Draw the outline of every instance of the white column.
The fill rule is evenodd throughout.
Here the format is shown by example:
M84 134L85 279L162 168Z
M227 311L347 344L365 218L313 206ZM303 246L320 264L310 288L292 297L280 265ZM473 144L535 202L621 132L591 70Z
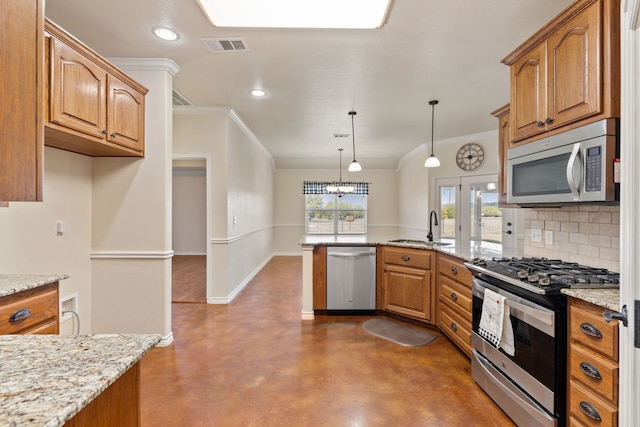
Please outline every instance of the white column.
M303 305L302 310L302 320L314 320L313 299L313 245L302 245L303 259L302 272L303 276L302 291L302 301Z

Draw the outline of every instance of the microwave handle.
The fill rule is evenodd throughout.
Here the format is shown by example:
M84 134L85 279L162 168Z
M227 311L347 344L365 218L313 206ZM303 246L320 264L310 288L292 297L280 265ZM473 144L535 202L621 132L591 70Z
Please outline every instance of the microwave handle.
M580 196L579 192L580 180L580 175L578 175L578 183L574 177L574 171L578 170L581 174L581 168L580 153L581 143L574 143L572 151L568 163L567 162L566 175L567 181L574 200L579 200Z

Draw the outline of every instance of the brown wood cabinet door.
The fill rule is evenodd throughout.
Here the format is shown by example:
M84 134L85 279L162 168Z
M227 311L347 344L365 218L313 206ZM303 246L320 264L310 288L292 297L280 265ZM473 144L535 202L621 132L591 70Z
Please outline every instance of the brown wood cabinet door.
M597 114L602 111L601 89L603 85L600 57L601 44L601 10L602 2L597 1L574 17L552 34L547 41L547 94L548 100L547 114L550 121L547 125L547 129L552 129L591 115Z
M431 271L392 265L387 265L385 275L384 309L389 311L427 321L431 321Z
M108 134L107 138L110 142L136 150L143 152L144 130L145 123L144 112L144 96L114 76L109 75L108 80L107 126Z
M68 46L52 37L51 42L52 53L49 121L74 130L97 138L104 139L106 131L106 94L107 72Z
M43 126L43 103L42 88L43 78L44 8L42 0L1 0L0 5L0 69L2 73L0 80L0 99L4 104L0 112L0 201L42 201L42 155L44 147Z
M544 119L547 115L546 108L546 67L545 62L546 48L544 43L529 52L515 62L511 67L511 140L515 142L545 131Z
M510 105L508 104L490 113L495 117L498 118L498 153L500 172L498 176L498 186L499 198L498 202L501 207L510 207L515 206L507 204L507 198L508 188L507 177L508 169L507 165L508 155L508 149L512 147L511 140L511 124Z

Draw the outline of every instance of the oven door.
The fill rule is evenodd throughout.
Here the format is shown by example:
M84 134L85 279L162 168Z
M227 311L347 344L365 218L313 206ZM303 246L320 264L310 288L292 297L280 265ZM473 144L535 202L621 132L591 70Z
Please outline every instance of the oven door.
M490 362L493 366L537 401L551 414L555 414L557 409L556 396L559 380L558 376L559 368L556 358L557 354L556 333L556 315L554 311L506 291L475 276L473 282L473 326L472 345L474 349ZM497 349L478 334L484 294L486 287L506 297L510 312L510 320L513 326L515 349L514 357L509 355L501 349Z

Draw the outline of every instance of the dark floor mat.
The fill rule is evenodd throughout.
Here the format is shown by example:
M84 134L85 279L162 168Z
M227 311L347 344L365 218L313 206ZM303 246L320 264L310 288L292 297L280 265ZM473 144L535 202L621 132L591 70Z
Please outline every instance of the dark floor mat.
M405 346L423 346L428 344L435 339L437 335L414 327L406 326L400 323L382 318L376 317L366 321L362 325L364 331L370 334L387 340Z

